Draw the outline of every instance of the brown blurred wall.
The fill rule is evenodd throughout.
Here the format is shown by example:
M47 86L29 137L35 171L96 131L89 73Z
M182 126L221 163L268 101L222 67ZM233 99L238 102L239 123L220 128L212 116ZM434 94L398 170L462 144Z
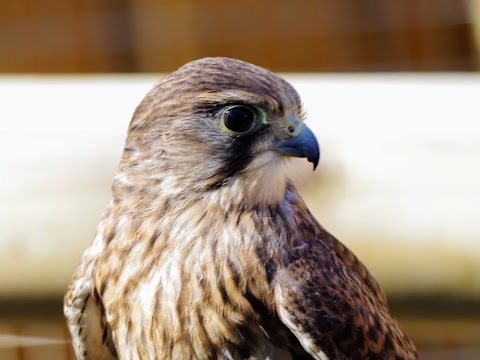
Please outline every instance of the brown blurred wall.
M250 0L231 2L216 0L100 0L18 0L0 2L0 73L37 72L55 73L64 72L152 72L169 71L188 61L205 56L230 56L250 61L277 71L449 71L453 70L470 71L479 69L479 57L474 45L468 9L468 0L275 0Z

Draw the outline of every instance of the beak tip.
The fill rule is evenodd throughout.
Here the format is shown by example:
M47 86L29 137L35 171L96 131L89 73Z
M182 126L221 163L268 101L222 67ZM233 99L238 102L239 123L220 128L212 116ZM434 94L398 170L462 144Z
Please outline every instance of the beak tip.
M313 171L315 171L318 166L319 162L319 152L317 152L317 156L310 158L312 157L308 157L307 160L313 164Z

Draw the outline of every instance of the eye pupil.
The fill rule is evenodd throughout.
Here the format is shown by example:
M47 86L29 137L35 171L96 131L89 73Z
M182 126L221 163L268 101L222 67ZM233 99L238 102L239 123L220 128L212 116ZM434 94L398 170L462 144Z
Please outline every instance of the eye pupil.
M231 131L237 133L243 133L249 131L252 127L254 123L255 117L253 110L247 107L243 106L239 106L228 109L224 114L223 120L225 127Z

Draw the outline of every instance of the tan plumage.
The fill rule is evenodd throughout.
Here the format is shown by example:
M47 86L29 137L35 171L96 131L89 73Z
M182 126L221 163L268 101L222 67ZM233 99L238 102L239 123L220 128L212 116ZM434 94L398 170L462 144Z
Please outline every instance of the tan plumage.
M418 355L413 344L402 332L389 312L384 295L376 281L350 251L322 228L311 215L290 181L286 161L299 161L288 156L306 157L316 165L318 161L318 144L303 122L299 95L285 80L259 67L228 58L207 58L187 64L158 83L138 106L131 122L124 152L112 189L113 198L102 218L95 239L84 255L65 298L65 312L78 359L416 359Z

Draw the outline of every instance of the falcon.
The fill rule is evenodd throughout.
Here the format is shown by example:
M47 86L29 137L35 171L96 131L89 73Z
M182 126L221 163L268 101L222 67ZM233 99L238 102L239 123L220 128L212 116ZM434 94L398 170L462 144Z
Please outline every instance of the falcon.
M385 296L378 283L352 252L324 229L311 214L292 183L292 163L303 157L317 166L320 152L316 138L305 124L301 101L295 89L282 78L264 69L242 61L226 58L205 58L187 64L163 79L147 94L135 111L130 125L122 158L112 186L112 199L103 215L93 242L84 254L65 297L64 310L77 359L418 359L418 353L390 313Z

